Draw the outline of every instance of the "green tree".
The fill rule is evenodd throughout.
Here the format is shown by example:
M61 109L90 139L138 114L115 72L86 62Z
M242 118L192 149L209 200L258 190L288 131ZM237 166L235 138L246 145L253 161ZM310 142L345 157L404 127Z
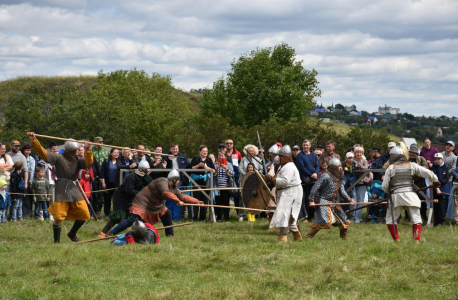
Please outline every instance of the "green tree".
M292 119L301 120L306 118L308 110L314 106L314 98L321 96L321 91L318 87L317 74L315 70L309 71L304 69L301 61L295 61L295 50L286 44L283 43L272 48L257 49L234 60L231 65L232 69L227 75L227 79L221 78L213 84L213 89L205 91L200 106L203 116L212 116L218 114L231 120L232 125L241 125L248 126L259 125L264 121L274 117L278 117L288 120Z

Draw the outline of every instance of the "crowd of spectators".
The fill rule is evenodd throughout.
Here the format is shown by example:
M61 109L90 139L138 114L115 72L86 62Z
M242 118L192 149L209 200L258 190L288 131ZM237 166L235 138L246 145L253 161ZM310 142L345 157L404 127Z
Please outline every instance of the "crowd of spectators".
M114 148L107 150L103 145L103 137L96 137L92 148L94 163L89 169L79 170L79 179L94 209L96 214L108 216L111 210L112 199L115 189L122 184L121 169L125 178L143 160L147 161L152 171L150 175L152 179L167 176L167 172L160 169L192 169L200 172L180 172L180 189L185 190L191 187L190 178L200 187L230 187L232 182L239 187L242 175L255 169L261 173L268 172L272 164L265 152L252 144L244 145L237 150L232 139L227 139L215 149L210 149L204 145L200 146L195 156L191 159L181 152L177 143L171 143L164 154L162 145L156 145L153 150L156 154L147 154L150 150L141 145L134 147L136 151L126 148L121 150ZM314 218L314 208L309 206L308 198L314 183L327 169L327 165L332 156L342 160L342 172L348 194L359 204L348 209L358 208L364 202L375 201L386 197L381 188L384 172L389 160L389 151L397 144L390 142L382 155L380 147L373 147L368 151L360 144L349 146L348 151L340 155L334 152L336 144L332 141L326 142L325 147L318 145L314 147L309 139L305 139L301 145L292 146L293 160L299 171L301 178L304 198L299 217L302 222L312 222ZM5 214L0 216L0 222L17 221L30 217L42 220L53 218L46 209L53 203L55 180L55 167L33 153L31 144L26 142L21 145L19 141L15 140L8 144L0 144L0 183L4 183L0 188L0 209L2 213L6 206ZM456 144L449 140L445 145L445 151L441 152L431 146L430 139L424 139L424 146L420 149L416 143L409 146L409 160L434 172L441 182L441 187L433 191L433 196L440 201L434 204L434 226L445 225L445 219L450 219L452 224L458 223L458 204L452 196L454 189L453 181L458 181L457 157L454 153ZM171 212L173 220L177 221L188 218L194 221L205 221L207 217L207 207L180 207L172 201L167 201L166 205ZM385 205L381 205L367 210L356 210L352 221L357 223L366 222L383 222ZM215 204L228 206L232 199L235 206L243 206L239 192L223 190L214 192L213 199ZM215 209L217 221L229 221L229 209ZM203 192L193 192L193 196L208 205L211 201ZM422 178L414 178L415 185L421 189L429 184ZM429 203L423 202L421 210L422 217L426 222ZM51 152L59 152L56 143L50 143L47 150ZM240 222L244 220L245 210L236 210ZM76 154L84 158L84 146ZM214 179L210 185L211 172ZM425 200L423 195L419 193L420 199ZM281 143L275 143L281 148ZM10 152L6 153L8 145Z

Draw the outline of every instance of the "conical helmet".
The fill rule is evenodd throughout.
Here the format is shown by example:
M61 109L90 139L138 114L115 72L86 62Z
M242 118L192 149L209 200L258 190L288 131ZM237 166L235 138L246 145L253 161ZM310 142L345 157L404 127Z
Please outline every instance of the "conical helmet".
M277 155L276 155L273 160L273 163L279 165L280 163L280 157Z
M277 144L275 144L271 146L268 152L272 154L277 155L279 151L279 148Z
M279 156L292 157L292 151L290 146L289 145L285 145L279 150L278 154Z
M78 149L78 148L82 145L78 143L72 139L74 141L66 141L64 145L64 151L74 151Z
M175 169L174 169L168 174L167 178L169 181L178 180L180 180L180 176L178 171Z
M342 165L341 162L338 158L334 157L333 157L329 160L328 167L340 167Z
M132 226L132 230L139 230L142 232L142 236L146 231L147 229L144 223L141 221L137 219Z

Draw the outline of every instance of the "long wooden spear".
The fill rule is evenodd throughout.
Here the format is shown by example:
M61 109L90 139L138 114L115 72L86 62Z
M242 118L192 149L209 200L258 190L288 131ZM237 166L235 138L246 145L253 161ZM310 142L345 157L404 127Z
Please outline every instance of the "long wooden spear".
M177 156L179 155L175 155L163 153L154 152L150 151L135 149L127 147L123 147L105 144L101 144L92 142L87 142L92 145L103 146L111 148L121 149L122 150L124 149L134 151L140 151L147 154L159 155L168 156ZM38 134L35 134L36 137L40 137L58 140L67 141L72 141L81 143L85 143L87 141L80 140L76 140L51 136Z
M344 203L330 202L332 203L316 204L313 206L326 206L343 205L353 205L351 204L346 202ZM366 204L370 206L372 205L379 204L387 204L387 201L383 200L384 201L377 201L372 203L370 202L357 202L355 203L356 205L361 204ZM429 202L438 203L438 199L434 199L434 201L420 200L420 202Z
M87 243L92 242L103 240L112 239L117 238L117 235L113 235L115 236L111 236L100 238L94 239L82 241L80 242L76 242L75 244ZM160 230L177 227L190 225L193 223L191 222L187 222L189 223L185 223L168 226L156 228L156 230Z
M268 210L260 209L249 208L243 207L228 206L218 205L213 205L207 204L209 205L202 204L204 205L198 204L196 204L184 203L185 206L192 206L209 207L226 208L232 209L249 210L263 212L268 212Z
M233 189L232 187L228 188L224 187L225 188L211 188L197 189L183 190L179 190L184 193L187 192L205 191L210 191L223 190L221 191L228 190L240 190L243 188L234 187Z

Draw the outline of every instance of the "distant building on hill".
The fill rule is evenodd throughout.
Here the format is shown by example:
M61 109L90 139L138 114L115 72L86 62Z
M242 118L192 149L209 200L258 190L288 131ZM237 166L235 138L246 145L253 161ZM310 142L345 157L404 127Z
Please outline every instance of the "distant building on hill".
M350 112L352 111L356 111L356 106L354 105L350 105L352 106L346 106L344 107L346 111Z
M401 109L397 108L390 107L386 105L384 107L380 106L379 105L378 111L379 113L384 114L399 114Z

